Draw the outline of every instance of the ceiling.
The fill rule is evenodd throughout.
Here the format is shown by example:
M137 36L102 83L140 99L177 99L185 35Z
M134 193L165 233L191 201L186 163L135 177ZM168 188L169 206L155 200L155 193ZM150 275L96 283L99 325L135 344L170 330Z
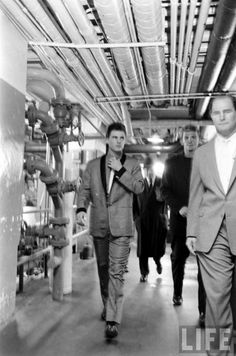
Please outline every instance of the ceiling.
M55 88L58 84L45 74L45 70L53 72L64 87L66 97L71 103L80 105L86 131L89 126L97 136L104 136L107 124L121 119L126 124L130 142L147 143L147 138L155 133L169 142L173 142L178 138L179 128L192 121L202 129L209 124L207 109L210 97L225 92L236 93L236 0L211 1L207 0L40 0L0 0L0 7L28 40L28 69L27 92L28 100L35 99L44 100L60 95Z

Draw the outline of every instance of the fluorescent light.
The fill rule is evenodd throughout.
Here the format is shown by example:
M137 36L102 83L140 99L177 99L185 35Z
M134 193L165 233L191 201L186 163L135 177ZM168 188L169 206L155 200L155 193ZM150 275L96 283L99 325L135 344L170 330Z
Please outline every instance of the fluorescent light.
M149 138L147 138L148 141L154 144L156 144L164 142L164 140L157 135L155 135Z
M153 165L153 170L156 176L160 178L162 177L164 169L164 163L160 161L156 161Z

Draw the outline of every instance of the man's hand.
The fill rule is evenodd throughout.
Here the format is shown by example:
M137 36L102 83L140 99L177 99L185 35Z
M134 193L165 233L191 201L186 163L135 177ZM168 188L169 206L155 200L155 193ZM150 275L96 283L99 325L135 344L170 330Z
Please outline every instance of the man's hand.
M116 157L112 157L110 158L109 158L108 162L108 166L109 168L114 170L115 171L119 171L122 167L122 165L119 159L114 158Z
M87 213L83 211L82 211L78 213L77 216L77 223L82 226L86 226L87 224Z
M196 245L196 238L194 237L188 237L186 241L186 244L190 252L194 255L195 255Z
M183 206L179 211L179 214L183 217L187 218L188 207L187 206Z

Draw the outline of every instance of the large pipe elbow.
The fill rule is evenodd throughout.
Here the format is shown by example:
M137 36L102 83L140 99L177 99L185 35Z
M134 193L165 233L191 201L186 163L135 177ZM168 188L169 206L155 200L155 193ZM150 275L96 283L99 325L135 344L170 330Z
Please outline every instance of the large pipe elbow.
M35 173L36 170L38 170L41 172L41 176L46 177L50 177L54 175L55 175L55 173L52 167L49 166L45 161L38 158L36 158L32 156L31 156L27 158L26 163L26 168L28 172L32 174Z
M63 84L59 78L51 71L44 69L33 68L29 68L27 74L27 78L30 80L39 80L47 82L52 86L55 91L56 97L58 99L65 98L65 92Z

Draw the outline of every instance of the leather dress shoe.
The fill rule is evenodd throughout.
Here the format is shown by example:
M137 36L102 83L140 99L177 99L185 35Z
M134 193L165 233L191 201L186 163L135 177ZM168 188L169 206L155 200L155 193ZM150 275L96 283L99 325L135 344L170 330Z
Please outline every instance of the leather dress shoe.
M160 262L158 264L157 262L157 267L156 270L157 268L157 273L160 274L162 273L162 266Z
M145 275L141 274L140 281L141 282L147 282L148 276L149 275Z
M175 307L176 306L180 306L182 304L183 300L181 296L176 296L174 295L172 300Z
M106 323L105 332L105 337L109 339L110 339L114 338L118 336L118 328L117 323L113 322L108 322Z

